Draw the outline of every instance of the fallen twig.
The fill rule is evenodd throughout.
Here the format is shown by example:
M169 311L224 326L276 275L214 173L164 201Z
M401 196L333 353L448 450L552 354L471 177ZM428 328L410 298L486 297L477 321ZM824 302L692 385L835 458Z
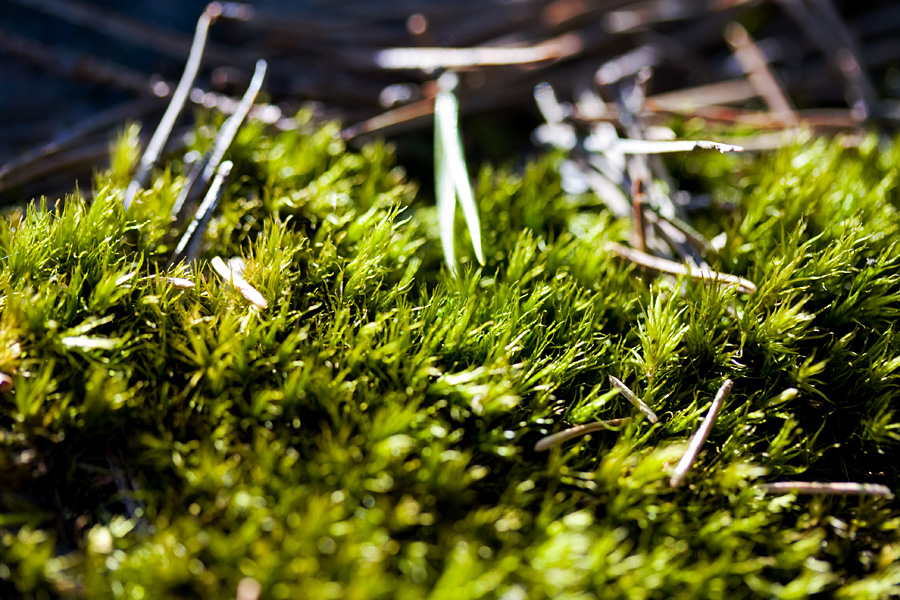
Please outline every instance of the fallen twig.
M704 421L692 438L686 451L677 465L670 480L670 486L674 488L679 487L696 458L700 449L705 442L714 423L721 406L731 391L734 382L727 378L718 391L711 405Z
M379 68L391 70L419 69L429 71L440 69L457 69L469 67L497 66L533 63L562 58L576 54L583 48L578 36L568 34L530 47L514 47L510 48L494 47L454 48L392 48L383 50L375 54L375 63Z
M609 377L610 382L631 403L646 416L650 422L654 424L658 422L658 418L654 411L633 393L622 381L611 375Z
M783 481L779 482L758 484L759 488L767 493L784 494L790 493L801 494L846 495L872 495L890 498L895 494L885 485L847 482L815 482L793 481Z
M612 429L619 427L631 421L630 417L594 422L582 425L575 426L547 436L538 441L534 446L534 450L538 452L545 451L580 436L596 431Z
M722 273L703 267L680 263L650 255L628 247L612 242L608 242L605 247L622 258L645 268L658 272L662 272L677 275L686 275L696 279L735 286L740 291L748 293L755 293L757 289L756 285L748 280L737 276Z
M744 27L737 23L732 23L726 33L726 39L731 46L738 61L746 73L751 84L757 91L772 112L788 126L796 126L797 118L794 108L781 85L770 68L766 56L752 39Z
M210 11L206 9L198 20L193 41L183 74L166 110L143 154L136 173L126 189L124 199L124 207L127 211L138 192L146 186L149 180L151 170L155 166L170 135L175 122L179 115L189 95L201 63L208 34L209 25L212 19Z

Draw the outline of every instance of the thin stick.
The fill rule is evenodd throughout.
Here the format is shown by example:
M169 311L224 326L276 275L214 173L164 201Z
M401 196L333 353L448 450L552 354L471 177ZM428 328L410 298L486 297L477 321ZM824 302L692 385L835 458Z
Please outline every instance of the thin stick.
M721 273L707 268L684 264L653 256L621 245L613 242L608 242L605 247L623 258L633 263L654 271L667 273L675 275L686 275L696 279L733 285L740 291L748 293L755 293L757 289L756 285L746 279L733 275Z
M219 166L214 179L201 205L178 244L169 265L170 268L182 261L192 264L196 258L198 248L208 226L211 216L225 189L224 184L230 174L233 165L232 161L225 161Z
M151 170L155 166L170 135L175 122L182 110L195 80L201 63L208 34L209 25L212 19L208 10L202 14L198 20L193 41L184 72L165 112L141 159L138 170L126 190L124 200L124 207L127 212L137 193L147 185Z
M470 67L512 65L533 63L562 58L576 54L582 50L582 44L577 35L568 34L530 47L510 48L488 47L464 48L391 48L380 51L375 56L376 65L382 69L397 70L419 69L429 71L440 69L457 69Z
M621 381L610 374L609 379L612 385L617 388L619 392L623 394L629 402L630 402L644 414L647 416L649 421L654 424L658 422L658 418L656 414Z
M578 437L596 431L611 429L624 425L631 421L630 416L625 418L615 419L604 421L599 421L572 427L545 437L540 440L535 444L534 449L537 452L545 451Z
M792 493L799 494L850 495L872 495L890 498L895 494L885 485L847 482L816 482L794 481L783 481L758 485L758 487L767 493L782 494Z
M670 480L670 487L675 488L680 486L686 474L693 464L700 449L705 442L711 430L721 406L731 391L734 382L727 378L718 391L703 423L693 436L685 453L679 462Z
M645 251L647 247L644 227L643 208L644 195L642 189L642 183L641 179L637 178L632 181L631 191L632 209L635 229L639 251Z
M752 39L747 31L739 23L734 23L729 26L726 35L726 39L733 50L736 58L748 76L750 82L757 90L772 112L776 113L787 125L795 125L797 120L794 108L787 97L782 87L771 70L765 55Z
M181 221L187 208L203 190L206 184L214 175L222 159L232 143L239 129L249 112L265 78L267 64L265 60L259 60L248 88L242 98L237 110L227 119L218 132L206 156L195 164L180 192L172 211L176 223ZM195 186L199 179L200 187Z
M688 152L698 150L716 150L722 153L737 152L742 152L743 148L739 146L703 140L689 141L684 140L660 141L621 138L613 140L599 140L590 136L585 142L585 149L592 152L616 152L624 154L637 155L682 152Z

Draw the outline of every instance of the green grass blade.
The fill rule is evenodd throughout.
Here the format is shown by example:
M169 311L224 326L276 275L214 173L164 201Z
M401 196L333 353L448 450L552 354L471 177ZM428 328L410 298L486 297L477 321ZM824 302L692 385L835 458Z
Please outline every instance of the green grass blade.
M443 127L440 124L440 116L445 108L440 93L435 104L436 120L434 134L435 191L441 242L447 267L451 273L455 275L457 271L456 266L454 242L454 222L456 202L455 189L446 157Z
M454 94L448 89L442 89L438 93L435 104L435 142L441 146L441 168L445 169L461 204L476 255L480 263L484 264L480 235L480 222L464 158L458 126L458 103ZM436 183L443 188L442 193L448 189L447 184ZM442 237L446 231L442 226ZM452 235L452 221L449 230Z

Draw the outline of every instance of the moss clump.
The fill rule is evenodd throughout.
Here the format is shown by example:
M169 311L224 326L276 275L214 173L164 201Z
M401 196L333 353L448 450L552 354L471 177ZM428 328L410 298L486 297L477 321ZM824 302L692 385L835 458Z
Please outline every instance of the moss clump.
M434 209L421 203L383 145L348 153L329 128L267 136L253 124L243 130L233 151L237 174L208 236L203 257L244 255L247 279L270 301L260 312L211 275L189 290L178 289L158 271L173 247L166 216L182 180L175 163L126 215L120 205L130 159L125 139L112 172L99 177L91 204L72 196L54 210L40 202L0 223L0 371L12 375L14 387L0 396L0 592L35 597L232 597L241 578L254 577L270 598L721 598L828 595L878 598L900 590L900 516L895 500L765 494L755 483L791 478L898 484L897 386L900 381L900 263L897 171L900 143L880 145L873 139L857 150L821 140L760 160L728 156L730 176L716 183L716 197L740 200L729 212L715 206L700 224L707 235L727 234L713 267L749 278L760 287L753 296L693 281L648 278L604 249L604 241L624 241L629 227L589 201L563 195L550 157L530 165L519 175L482 169L478 184L487 266L476 271L464 257L458 281L444 273ZM609 393L608 374L624 380L662 417L657 425L640 418L619 432L599 432L543 454L532 451L535 441L570 424L635 414L628 402ZM725 376L735 381L733 391L684 487L672 491L667 478Z

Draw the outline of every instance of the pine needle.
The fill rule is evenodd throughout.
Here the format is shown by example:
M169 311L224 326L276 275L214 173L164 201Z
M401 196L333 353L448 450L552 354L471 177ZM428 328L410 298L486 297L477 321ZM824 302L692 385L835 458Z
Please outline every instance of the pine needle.
M675 262L670 260L650 255L635 249L629 248L613 242L608 242L605 247L621 257L631 262L651 270L676 275L686 275L692 278L717 283L722 283L735 286L740 292L753 293L757 292L757 286L748 280L737 276L714 271L708 268Z
M721 153L740 152L744 150L741 146L702 140L692 141L679 140L661 141L616 138L610 139L600 139L596 136L590 136L585 141L585 149L592 152L616 153L633 155L638 154L657 154L683 152L689 152L697 150L715 150Z
M458 102L452 90L458 81L453 73L445 73L438 81L440 89L435 100L435 143L436 197L441 240L447 266L451 273L456 274L456 261L454 253L454 218L457 197L461 204L477 259L483 266L484 262L481 243L479 218L465 162L458 126Z
M649 421L654 424L658 422L658 418L654 411L651 409L640 399L621 381L610 374L609 380L626 398L632 404L648 417Z
M206 156L195 164L179 194L173 207L172 212L176 224L182 222L186 210L206 188L206 184L212 179L241 126L246 118L260 90L266 75L267 65L266 60L258 60L252 79L236 110L225 122L217 133Z
M702 424L691 439L687 450L679 462L670 480L670 486L674 488L679 487L687 473L693 464L700 449L705 442L712 428L722 404L732 390L733 382L727 378L718 391Z
M786 494L790 493L799 494L828 495L872 495L889 498L893 497L893 492L886 485L848 482L815 482L793 481L783 481L758 485L758 487L767 493L780 494Z
M534 446L534 450L538 452L545 451L580 436L596 431L612 429L619 427L631 421L630 417L601 421L575 426L545 437L538 441Z
M193 41L184 71L165 113L146 148L139 165L138 170L126 189L124 200L124 207L127 211L138 192L147 185L151 171L157 162L170 135L175 122L182 110L198 72L202 59L212 17L210 11L206 9L198 20Z
M230 174L233 165L232 161L225 161L219 166L212 184L198 210L178 244L169 265L170 267L184 261L191 265L196 259L198 249L208 226L211 217L225 190L224 184Z

